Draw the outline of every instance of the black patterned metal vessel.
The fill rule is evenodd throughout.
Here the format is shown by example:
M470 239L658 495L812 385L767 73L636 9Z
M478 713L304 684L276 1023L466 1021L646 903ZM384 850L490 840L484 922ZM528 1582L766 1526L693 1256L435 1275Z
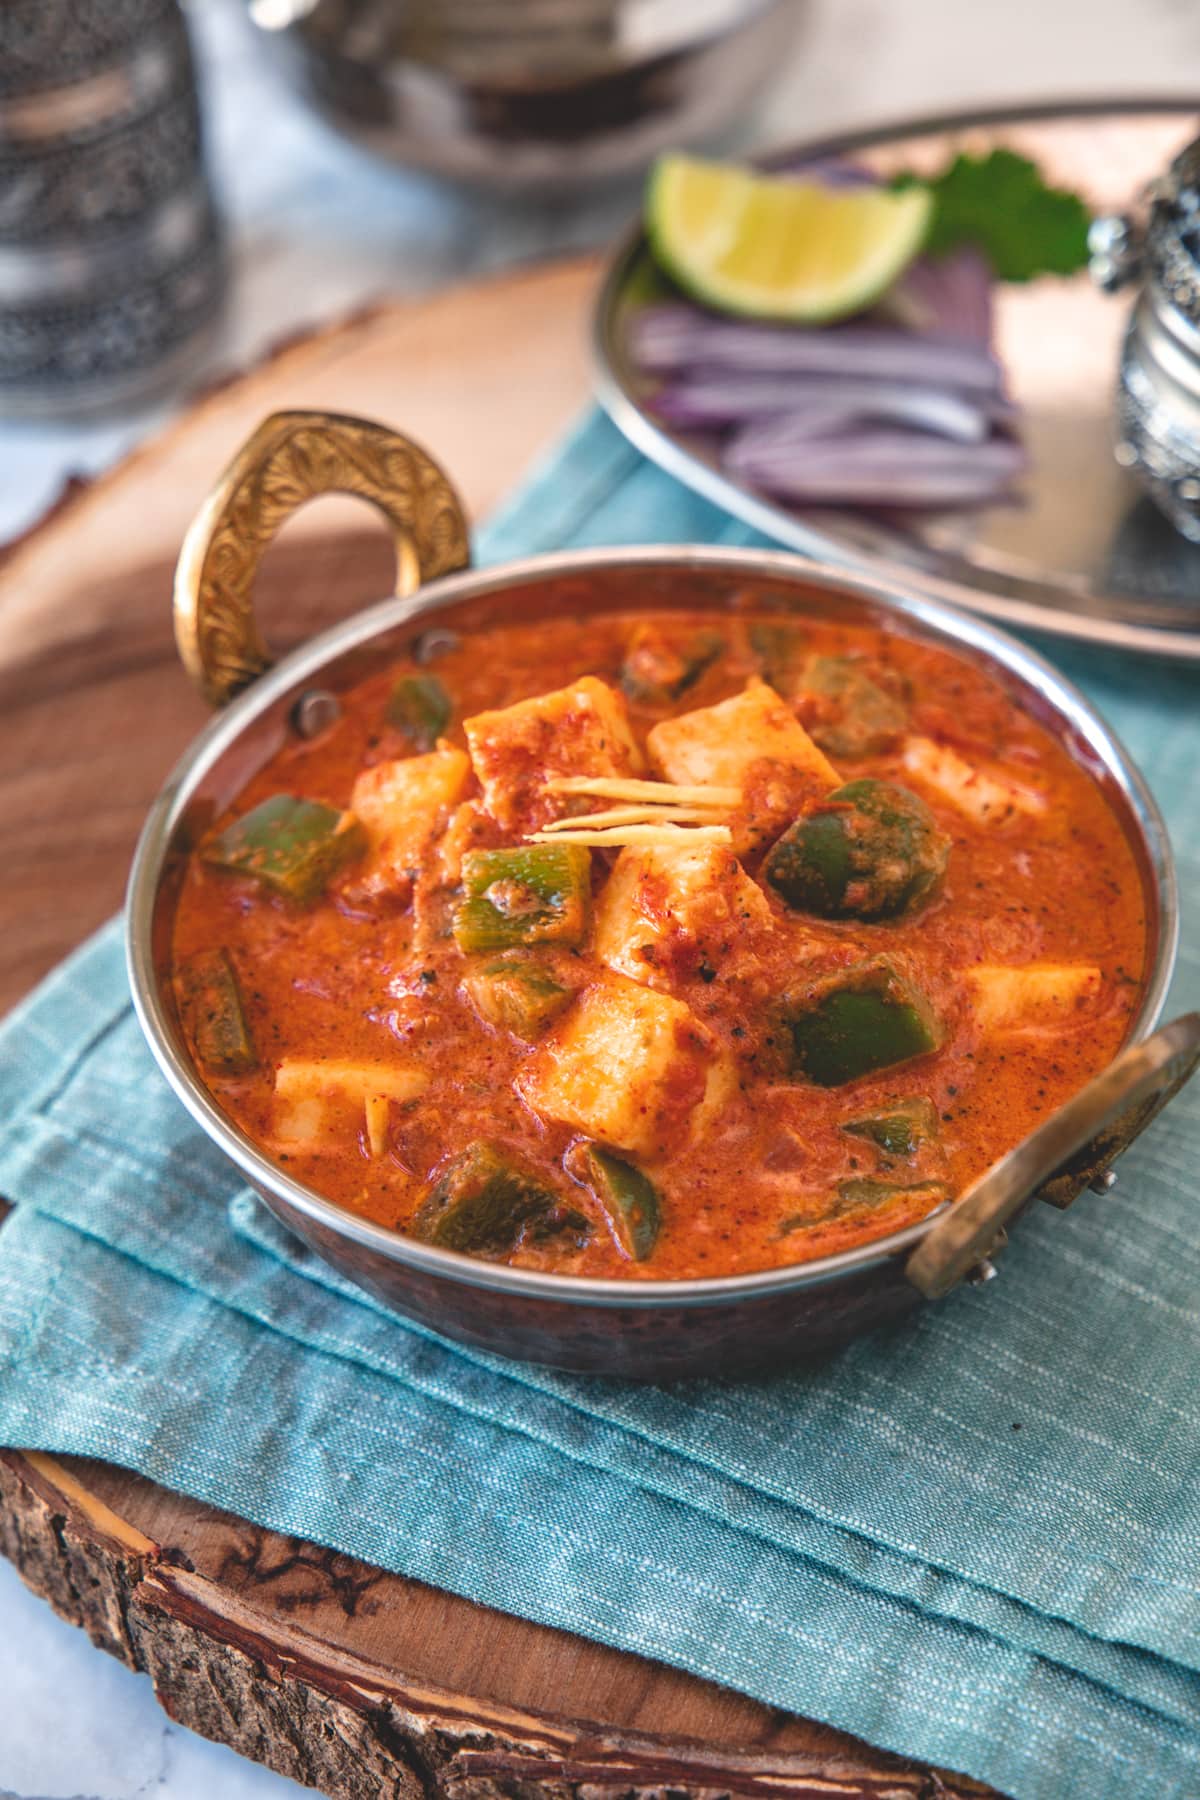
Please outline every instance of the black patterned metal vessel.
M8 0L0 9L0 417L94 412L135 401L181 375L194 362L219 310L224 280L220 232L204 165L201 122L190 42L177 0Z

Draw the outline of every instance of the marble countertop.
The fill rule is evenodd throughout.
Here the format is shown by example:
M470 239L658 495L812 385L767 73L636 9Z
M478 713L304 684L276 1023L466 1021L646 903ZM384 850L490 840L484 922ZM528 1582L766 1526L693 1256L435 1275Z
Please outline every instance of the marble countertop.
M424 178L379 166L337 137L286 93L256 50L238 0L197 0L192 15L201 66L214 180L232 235L233 283L228 317L207 374L246 366L274 341L384 294L417 292L508 263L599 245L613 237L637 201L630 189L614 189L592 199L497 203L452 192ZM1194 87L1200 64L1200 14L1190 0L1022 0L971 6L952 0L808 0L793 59L747 126L751 141L767 143L919 113L1006 102L1105 94L1175 95ZM156 1705L148 1681L121 1668L27 1593L9 1564L0 1564L0 1800L213 1800L275 1800L304 1790L170 1723ZM69 474L99 471L170 416L171 404L83 427L0 425L0 544L28 526L53 500Z

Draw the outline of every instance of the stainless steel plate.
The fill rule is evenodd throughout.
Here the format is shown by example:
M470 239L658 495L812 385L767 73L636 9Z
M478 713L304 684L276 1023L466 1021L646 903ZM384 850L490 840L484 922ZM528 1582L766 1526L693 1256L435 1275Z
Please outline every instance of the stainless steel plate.
M1118 352L1131 301L1099 295L1085 275L996 288L997 346L1023 414L1022 432L1032 458L1023 505L926 516L914 525L843 509L791 509L725 475L710 440L665 428L647 409L654 382L636 372L627 350L627 322L638 307L667 291L639 228L622 245L601 290L595 320L596 381L600 400L631 441L675 476L763 532L804 553L901 583L1014 625L1131 650L1200 660L1200 547L1179 537L1114 460L1112 419ZM1195 102L1089 103L929 120L808 143L764 160L766 166L789 166L845 154L886 174L902 167L933 171L960 148L979 152L1001 142L1033 156L1050 178L1081 191L1097 211L1122 207L1199 129Z

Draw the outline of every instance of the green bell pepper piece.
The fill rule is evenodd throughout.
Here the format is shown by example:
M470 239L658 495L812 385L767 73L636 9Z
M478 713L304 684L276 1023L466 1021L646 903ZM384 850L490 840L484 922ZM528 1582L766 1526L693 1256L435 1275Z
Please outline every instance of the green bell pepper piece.
M258 1066L258 1059L246 1019L235 968L224 948L196 952L178 965L177 978L185 1025L190 1035L198 1062L209 1072L220 1075L244 1075Z
M412 1234L424 1242L468 1254L499 1253L513 1248L527 1223L550 1216L558 1198L503 1148L485 1140L475 1142L446 1165L424 1199L411 1225Z
M645 1261L654 1250L661 1227L661 1205L658 1191L648 1177L635 1166L596 1144L581 1142L571 1147L564 1159L564 1166L573 1179L590 1190L602 1213L616 1245L630 1260Z
M236 820L200 849L204 862L252 878L273 891L304 905L313 902L344 864L366 851L366 832L353 814L316 802L282 794L269 798Z
M580 1211L560 1204L543 1215L539 1214L530 1221L523 1232L522 1241L540 1245L547 1244L557 1249L571 1248L582 1249L591 1242L593 1235L593 1223Z
M925 1144L938 1141L940 1134L937 1113L932 1101L923 1095L898 1101L885 1110L843 1123L842 1130L846 1133L872 1142L889 1157L911 1157Z
M785 1219L778 1228L778 1236L783 1237L800 1230L812 1229L837 1218L878 1210L901 1195L928 1200L923 1212L930 1212L949 1201L949 1190L941 1182L927 1181L908 1184L891 1183L871 1178L850 1178L838 1183L833 1197L822 1215L801 1214Z
M906 1184L892 1183L871 1178L851 1178L838 1183L837 1196L832 1209L832 1216L839 1217L858 1212L876 1210L901 1196L914 1200L920 1197L928 1200L927 1212L949 1200L949 1191L943 1182L929 1181Z
M532 957L512 955L471 971L463 979L463 986L477 1014L487 1023L510 1032L527 1042L533 1041L572 999L572 990L560 984Z
M717 658L726 646L720 633L709 630L697 631L683 647L675 644L657 627L646 624L637 629L627 649L621 672L621 685L626 695L636 702L649 705L665 705L681 696Z
M882 752L892 747L907 728L908 710L900 699L871 678L857 661L851 658L814 655L807 658L792 698L816 701L815 716L807 727L814 740L831 756L852 758Z
M578 946L586 934L590 912L590 852L585 846L540 844L508 849L468 852L462 861L462 897L456 908L453 929L458 948L465 953L484 952L542 943Z
M941 886L949 859L950 841L938 828L930 809L919 796L896 784L864 777L839 788L793 823L767 854L763 873L791 907L822 918L873 921L904 916L932 898Z
M446 729L452 716L452 702L442 682L433 675L408 675L401 678L392 691L386 711L387 722L396 729L420 752L431 751Z
M801 629L790 623L760 621L751 625L749 631L750 646L758 661L762 678L784 698L790 701L794 695L802 662L806 637Z
M801 1000L784 1004L791 1031L797 1070L815 1084L826 1087L838 1086L940 1048L944 1034L926 998L884 957L856 964L817 984Z

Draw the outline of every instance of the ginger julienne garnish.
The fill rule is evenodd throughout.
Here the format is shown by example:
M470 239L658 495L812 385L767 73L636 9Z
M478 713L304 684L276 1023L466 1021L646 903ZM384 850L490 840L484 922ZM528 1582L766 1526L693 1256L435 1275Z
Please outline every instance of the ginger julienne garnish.
M691 804L726 810L736 807L741 799L741 789L730 786L681 785L669 782L631 779L552 776L546 779L544 786L547 792L591 796L599 798L669 804Z
M533 843L568 843L601 848L631 845L665 845L701 842L732 844L732 833L729 827L721 825L698 825L690 827L666 822L653 822L653 814L641 821L602 829L589 829L573 824L560 830L547 830L530 834L529 841Z
M717 822L740 803L741 790L728 786L683 785L651 780L552 776L543 784L549 793L628 802L622 806L552 820L530 838L535 842L572 842L595 847L634 845L667 845L700 842L728 844L733 840L729 826Z
M664 821L682 824L712 824L713 814L711 809L694 806L673 806L649 807L643 804L608 809L582 815L573 815L549 822L543 829L543 836L577 829L582 824L593 830L605 828Z

